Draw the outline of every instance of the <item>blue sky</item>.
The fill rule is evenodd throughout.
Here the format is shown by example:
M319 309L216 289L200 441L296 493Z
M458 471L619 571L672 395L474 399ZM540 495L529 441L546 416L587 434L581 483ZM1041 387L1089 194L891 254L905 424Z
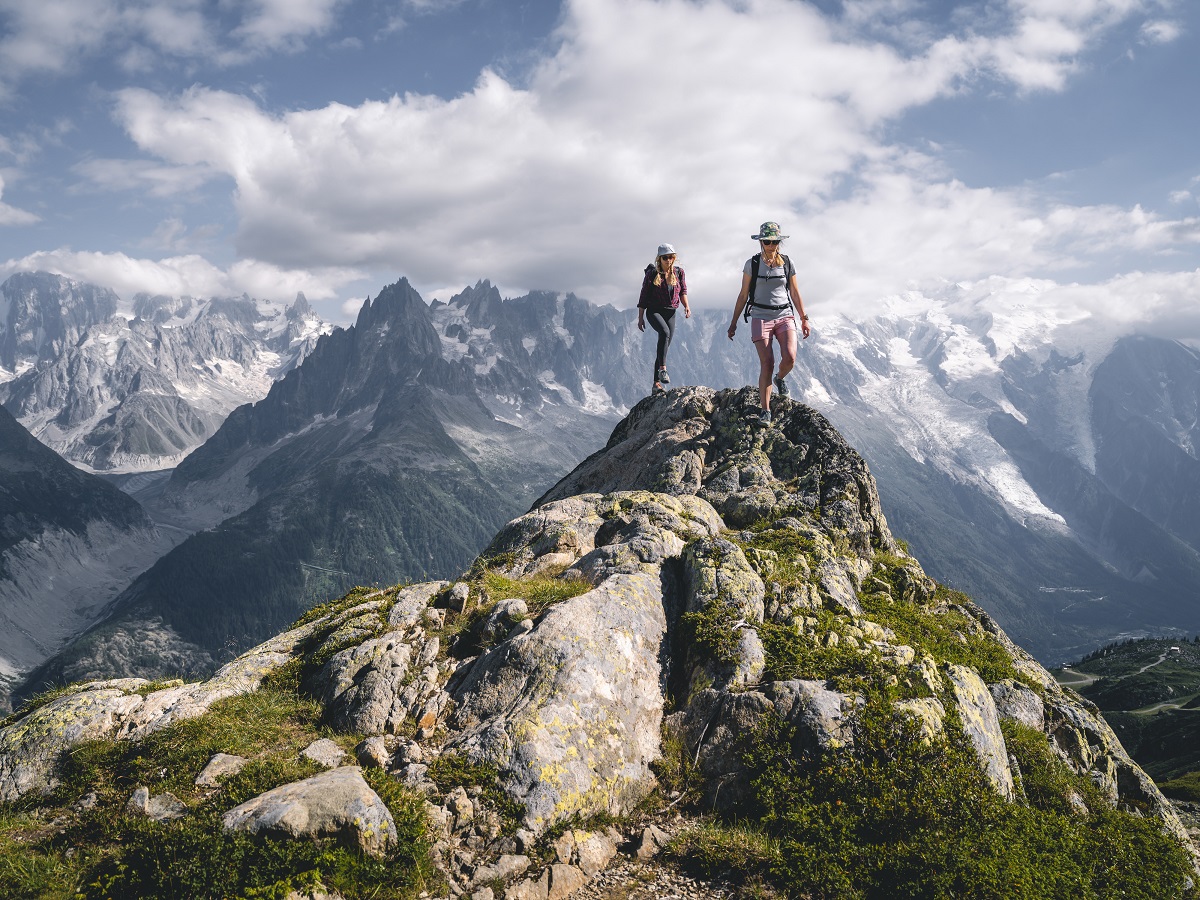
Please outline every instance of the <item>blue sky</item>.
M21 269L47 269L133 293L248 294L287 300L301 289L328 318L346 322L364 297L404 274L426 295L443 296L486 277L510 295L534 288L574 291L593 300L631 306L642 269L661 240L676 243L699 305L729 305L759 221L783 223L811 311L868 312L888 295L953 283L1036 281L1116 323L1194 338L1200 259L1200 137L1190 98L1200 80L1200 5L1191 0L987 0L969 3L870 0L569 0L563 3L484 0L0 0L0 277Z

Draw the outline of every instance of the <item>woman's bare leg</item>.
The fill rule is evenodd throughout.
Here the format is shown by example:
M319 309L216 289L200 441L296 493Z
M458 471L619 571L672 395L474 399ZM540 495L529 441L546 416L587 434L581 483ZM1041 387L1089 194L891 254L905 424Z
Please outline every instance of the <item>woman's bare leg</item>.
M760 374L759 381L760 401L763 409L769 410L772 386L772 381L774 365L774 353L769 339L762 341L755 341L754 344L760 360Z

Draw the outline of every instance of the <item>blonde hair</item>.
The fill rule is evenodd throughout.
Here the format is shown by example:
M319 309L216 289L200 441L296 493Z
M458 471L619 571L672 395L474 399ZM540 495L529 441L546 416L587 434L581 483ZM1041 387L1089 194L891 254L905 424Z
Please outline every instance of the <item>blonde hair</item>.
M656 275L653 284L659 287L662 283L664 274L667 274L667 282L671 287L675 286L677 282L677 278L674 264L672 262L669 273L664 273L662 263L666 257L662 256L657 256L655 262ZM675 256L673 253L668 256Z

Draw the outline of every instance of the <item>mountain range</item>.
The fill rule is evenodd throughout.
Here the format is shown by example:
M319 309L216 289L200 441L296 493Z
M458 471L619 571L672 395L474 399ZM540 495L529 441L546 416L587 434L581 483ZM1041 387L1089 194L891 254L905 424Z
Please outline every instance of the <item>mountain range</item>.
M211 435L234 407L262 397L275 379L298 364L330 326L319 319L301 294L289 308L243 297L199 299L138 294L126 305L110 290L42 272L13 274L0 287L0 402L41 441L80 467L97 472L133 472L170 469Z
M298 611L349 586L451 574L469 561L487 533L531 503L553 480L605 441L612 424L648 391L652 335L638 334L631 313L541 291L506 300L485 280L446 301L426 302L402 279L365 304L354 327L330 333L258 403L237 408L209 440L152 489L136 493L156 520L199 532L141 577L115 604L113 618L38 676L42 681L123 672L155 674L152 657L129 669L130 648L147 642L170 647L188 671L200 671L278 628ZM953 285L940 294L897 296L882 314L860 321L818 315L791 380L793 394L826 414L869 460L893 526L935 576L975 597L1018 639L1049 664L1075 656L1116 637L1200 629L1198 525L1186 498L1200 476L1194 443L1200 354L1178 342L1143 336L1116 339L1038 308L1035 292L1016 303L1008 293ZM680 325L668 359L675 382L719 387L753 382L757 366L743 338L729 342L723 312L701 310Z

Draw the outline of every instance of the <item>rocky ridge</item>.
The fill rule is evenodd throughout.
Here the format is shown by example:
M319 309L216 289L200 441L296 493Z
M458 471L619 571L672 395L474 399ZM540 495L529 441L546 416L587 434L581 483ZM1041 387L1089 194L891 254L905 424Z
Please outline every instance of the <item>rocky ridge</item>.
M936 585L891 534L866 464L819 413L781 400L770 428L747 424L755 393L686 388L646 399L618 426L608 444L500 532L463 578L349 595L196 684L161 686L136 680L81 684L13 716L0 731L0 800L28 802L60 792L61 752L88 740L142 741L211 712L235 696L289 685L319 706L321 723L353 748L359 767L341 767L338 752L307 748L331 774L271 785L247 806L184 796L182 821L215 801L227 830L252 822L276 838L335 836L370 855L395 852L377 786L400 783L423 797L437 872L428 887L475 900L558 900L592 885L621 847L649 858L671 840L650 828L630 834L631 817L657 791L688 809L736 817L751 815L759 791L754 756L777 751L799 767L870 752L873 717L883 715L911 752L949 752L960 742L983 791L1016 809L1043 804L1033 760L1049 759L1065 773L1060 800L1086 821L1107 809L1136 811L1191 849L1174 809L1126 753L1094 707L1064 689L966 597ZM318 777L337 777L358 814L316 816ZM136 805L149 809L156 799L151 784ZM776 735L766 748L746 744L756 735ZM169 800L154 808L179 813Z

